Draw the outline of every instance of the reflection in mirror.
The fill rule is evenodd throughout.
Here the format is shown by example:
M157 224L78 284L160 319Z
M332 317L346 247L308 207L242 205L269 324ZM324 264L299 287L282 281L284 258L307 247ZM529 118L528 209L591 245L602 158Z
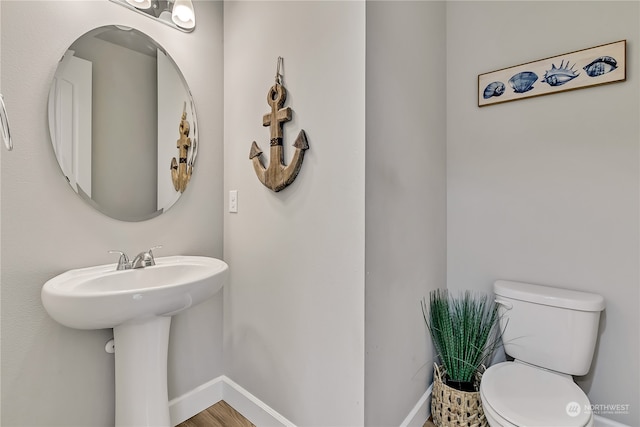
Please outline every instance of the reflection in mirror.
M145 34L127 27L108 26L95 29L83 35L70 46L58 65L49 94L49 126L53 148L62 172L75 192L101 212L116 219L127 221L141 221L157 216L174 204L183 192L175 188L172 178L172 159L177 158L189 169L193 167L197 152L197 130L194 106L190 92L179 69L163 48ZM184 147L186 137L190 146Z

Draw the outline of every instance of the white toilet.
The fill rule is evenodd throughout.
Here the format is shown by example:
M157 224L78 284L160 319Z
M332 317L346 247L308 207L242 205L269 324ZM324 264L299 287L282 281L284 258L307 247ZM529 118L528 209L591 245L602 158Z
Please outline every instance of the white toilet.
M523 283L499 280L494 283L494 291L499 310L505 352L516 360L496 364L487 369L482 378L480 392L484 412L491 427L521 426L536 427L586 427L594 425L590 402L584 392L574 383L572 375L584 375L589 371L596 343L600 314L604 307L604 298L596 294Z

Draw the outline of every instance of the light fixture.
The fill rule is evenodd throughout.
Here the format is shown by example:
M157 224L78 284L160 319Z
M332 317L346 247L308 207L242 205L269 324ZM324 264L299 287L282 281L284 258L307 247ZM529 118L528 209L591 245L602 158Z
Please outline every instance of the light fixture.
M174 25L174 24L171 17L172 11L172 5L171 1L167 1L166 6L163 11L162 11L158 17L158 19L170 25Z
M189 29L193 29L195 26L195 15L193 7L191 0L175 0L173 7L172 14L172 19L174 23L178 26L182 28Z
M195 26L195 11L191 0L110 0L111 2L119 4L129 9L137 12L172 27L185 32L190 32L194 30Z
M139 9L147 9L151 7L151 0L126 0L128 4L129 4Z

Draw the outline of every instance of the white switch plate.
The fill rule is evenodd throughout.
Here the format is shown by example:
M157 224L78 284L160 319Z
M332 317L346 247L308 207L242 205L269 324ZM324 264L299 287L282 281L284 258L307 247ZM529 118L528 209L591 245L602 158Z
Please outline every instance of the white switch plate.
M229 193L229 212L232 213L237 213L238 211L238 194L237 190L230 190Z

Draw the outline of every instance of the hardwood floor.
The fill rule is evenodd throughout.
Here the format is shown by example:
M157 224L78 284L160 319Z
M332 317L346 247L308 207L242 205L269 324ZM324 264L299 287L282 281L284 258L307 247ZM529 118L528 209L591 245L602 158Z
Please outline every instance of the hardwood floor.
M220 401L212 406L175 427L256 427L232 407L224 401ZM430 417L422 427L435 427Z
M224 401L221 401L203 411L175 427L256 427L228 404Z
M429 418L425 423L423 426L424 427L436 427L434 423L432 421L432 417L429 417Z

